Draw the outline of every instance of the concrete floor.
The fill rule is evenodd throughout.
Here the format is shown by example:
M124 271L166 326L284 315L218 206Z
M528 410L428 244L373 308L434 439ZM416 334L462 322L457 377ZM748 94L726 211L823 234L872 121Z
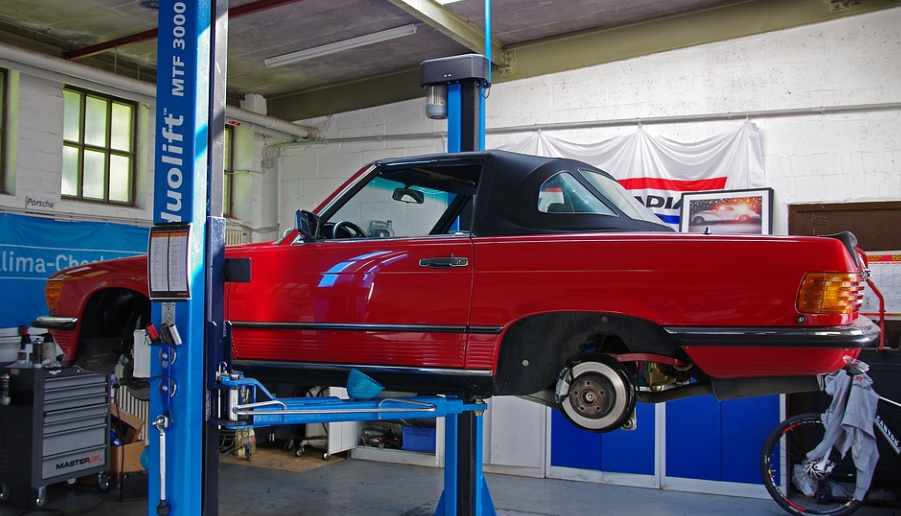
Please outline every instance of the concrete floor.
M345 459L306 472L292 472L225 463L221 464L219 516L317 516L321 515L362 516L425 516L434 514L443 486L443 471L437 469ZM720 516L782 516L786 514L774 502L765 500L621 487L599 484L488 474L487 480L497 513L502 516ZM48 487L47 503L42 511L28 511L29 490L13 487L11 500L0 506L0 516L17 516L46 514L80 516L140 516L148 514L148 502L144 500L120 502L117 489L103 495L91 486L56 484ZM855 514L862 516L901 516L901 510L865 507Z

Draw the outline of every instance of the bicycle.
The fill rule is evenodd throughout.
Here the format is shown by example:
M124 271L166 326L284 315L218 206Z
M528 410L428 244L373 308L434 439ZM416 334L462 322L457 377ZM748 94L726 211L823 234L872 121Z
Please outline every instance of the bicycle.
M833 447L827 457L811 461L807 459L807 452L814 449L823 440L825 430L819 413L805 413L790 417L779 424L769 435L765 441L760 460L760 466L765 488L777 504L789 513L797 516L814 515L846 516L857 510L864 502L853 497L857 474L850 451L843 459ZM901 445L895 433L879 415L879 410L886 406L901 410L901 403L879 395L879 401L874 426L897 455L901 456Z

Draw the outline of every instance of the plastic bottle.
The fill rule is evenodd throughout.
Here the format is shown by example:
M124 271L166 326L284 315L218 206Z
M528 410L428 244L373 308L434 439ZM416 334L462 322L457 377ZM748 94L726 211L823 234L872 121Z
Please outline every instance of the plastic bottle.
M10 392L10 375L4 373L0 378L0 405L8 405L11 403Z

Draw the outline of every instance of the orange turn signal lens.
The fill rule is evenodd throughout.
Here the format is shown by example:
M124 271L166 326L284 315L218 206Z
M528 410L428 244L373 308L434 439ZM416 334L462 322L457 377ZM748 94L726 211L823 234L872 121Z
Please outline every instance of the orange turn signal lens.
M59 280L48 280L45 289L45 299L48 306L51 311L57 308L63 289L63 281Z
M862 274L849 272L839 273L811 272L805 275L798 295L797 308L799 312L814 314L850 314L858 310L862 303L864 287L864 279Z

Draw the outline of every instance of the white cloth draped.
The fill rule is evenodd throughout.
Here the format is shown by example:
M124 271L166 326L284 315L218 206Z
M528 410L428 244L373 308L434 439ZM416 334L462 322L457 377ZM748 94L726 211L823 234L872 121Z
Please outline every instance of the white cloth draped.
M698 142L685 143L650 134L641 126L633 133L595 143L579 144L562 140L538 131L522 140L499 147L503 150L533 155L563 157L581 160L610 173L647 206L665 221L678 227L681 193L690 191L731 190L764 187L764 167L759 131L755 124L746 122L733 129Z

